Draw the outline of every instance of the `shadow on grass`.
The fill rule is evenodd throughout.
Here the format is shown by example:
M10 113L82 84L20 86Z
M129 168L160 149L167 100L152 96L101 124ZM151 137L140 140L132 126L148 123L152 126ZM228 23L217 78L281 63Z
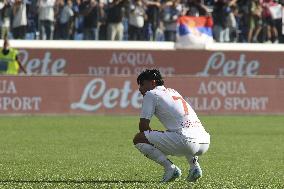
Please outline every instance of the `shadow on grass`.
M151 181L132 180L0 180L0 184L25 183L34 184L38 183L41 184L45 183L54 184L60 184L58 183L67 184L107 184L105 183L111 184L115 184L126 183L124 184L131 183L157 183L159 182Z

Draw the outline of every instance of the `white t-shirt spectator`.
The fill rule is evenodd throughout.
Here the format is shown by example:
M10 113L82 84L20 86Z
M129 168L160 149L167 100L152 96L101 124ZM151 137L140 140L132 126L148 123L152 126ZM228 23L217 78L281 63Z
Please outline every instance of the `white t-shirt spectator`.
M65 23L69 22L70 18L74 15L72 8L67 5L65 5L60 15L60 22L61 24L65 24Z
M143 7L139 6L131 5L131 10L129 18L129 24L136 27L141 28L144 26L144 19L145 11Z
M39 12L39 20L45 20L54 21L54 10L55 0L39 0L39 6L38 4L39 8L38 10Z
M14 15L12 26L14 28L21 26L26 26L27 24L27 17L26 6L26 2L27 1L23 0L22 1L20 4L17 5L13 5L18 7L14 7L16 8L16 11Z

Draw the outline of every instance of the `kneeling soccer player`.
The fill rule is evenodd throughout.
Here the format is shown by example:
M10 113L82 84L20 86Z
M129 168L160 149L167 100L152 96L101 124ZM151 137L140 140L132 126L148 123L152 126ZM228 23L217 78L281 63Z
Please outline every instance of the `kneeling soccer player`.
M202 171L198 161L198 156L203 154L208 150L210 142L210 135L205 130L193 109L191 107L176 90L165 87L163 79L159 71L155 69L151 70L145 70L138 76L137 81L139 86L139 90L143 96L142 111L141 109L139 128L140 132L134 137L133 141L136 148L148 158L163 166L165 171L162 182L167 182L172 181L181 176L181 170L168 159L166 155L181 156L185 156L190 166L187 181L194 182L202 176ZM150 120L154 113L167 130L165 131L155 131L150 128Z

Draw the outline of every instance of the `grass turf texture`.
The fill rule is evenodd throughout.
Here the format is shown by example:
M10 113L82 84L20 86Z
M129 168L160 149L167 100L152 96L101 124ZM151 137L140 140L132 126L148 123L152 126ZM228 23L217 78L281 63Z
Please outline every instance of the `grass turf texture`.
M194 184L185 181L188 167L185 158L172 157L171 160L179 166L183 172L182 179L165 185L159 183L163 173L163 169L139 153L132 144L132 139L138 129L138 117L114 116L87 116L9 117L1 117L0 118L0 188L125 188L260 188L284 188L284 116L206 116L200 117L212 138L210 149L200 160L203 169L204 177ZM161 129L160 123L155 118L152 122L152 128Z

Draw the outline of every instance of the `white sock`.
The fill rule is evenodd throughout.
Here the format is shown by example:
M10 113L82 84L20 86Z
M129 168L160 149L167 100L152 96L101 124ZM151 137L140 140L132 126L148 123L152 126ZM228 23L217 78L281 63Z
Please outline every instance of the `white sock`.
M148 158L163 166L166 169L174 168L175 166L160 150L149 144L145 143L139 143L135 145L136 148Z
M192 168L198 166L199 167L200 166L197 160L198 160L198 156L188 156L186 157L190 166L190 168Z

